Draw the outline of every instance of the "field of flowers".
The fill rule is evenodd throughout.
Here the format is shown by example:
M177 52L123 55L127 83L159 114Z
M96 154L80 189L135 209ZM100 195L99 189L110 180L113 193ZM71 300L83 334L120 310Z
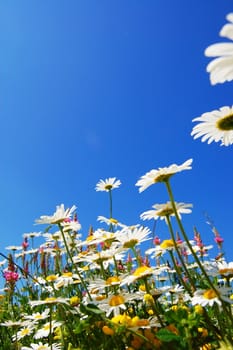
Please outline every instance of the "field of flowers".
M82 238L80 232L81 225L78 220L75 206L66 209L63 204L58 205L54 214L41 216L35 222L44 227L44 231L25 233L22 245L8 247L9 255L1 254L0 266L5 285L0 294L0 350L95 350L178 349L182 350L233 349L233 316L232 311L233 293L232 289L233 271L233 262L228 262L222 251L223 238L212 224L213 240L218 250L218 255L211 258L210 250L213 246L206 246L199 232L195 228L192 238L188 237L182 222L182 215L191 213L192 204L176 202L171 185L180 172L192 170L192 158L181 164L175 164L149 171L135 183L140 193L159 183L167 189L167 202L153 205L152 209L140 214L143 221L160 219L165 221L170 237L162 241L145 225L128 226L114 218L112 213L113 191L118 190L121 184L120 180L113 178L101 179L96 185L96 191L105 193L109 198L109 217L98 216L98 220L101 225L99 229L90 229L87 237ZM233 108L225 106L218 110L206 113L193 121L201 122L193 128L192 135L209 143L215 141L229 147L233 142ZM233 43L229 42L212 45L206 50L206 56L217 57L207 67L212 84L233 80ZM228 22L219 34L233 41L233 14L228 14ZM151 248L145 249L142 244L146 241L151 242Z

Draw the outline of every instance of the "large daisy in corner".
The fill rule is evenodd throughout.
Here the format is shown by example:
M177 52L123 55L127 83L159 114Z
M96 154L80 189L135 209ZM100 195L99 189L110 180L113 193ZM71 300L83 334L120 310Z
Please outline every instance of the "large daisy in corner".
M233 42L225 42L223 43L217 43L209 46L205 51L205 55L208 57L215 57L207 66L207 72L210 73L210 80L212 85L219 83L223 83L227 81L233 81ZM233 13L231 13L226 16L226 18L230 23L225 24L222 28L219 34L220 36L225 37L233 41Z
M192 131L191 134L195 139L201 137L201 141L203 142L207 141L209 145L213 141L217 142L221 141L221 145L230 146L233 142L233 106L231 107L224 106L217 110L216 110L202 114L200 117L193 119L193 121L201 122L195 126Z

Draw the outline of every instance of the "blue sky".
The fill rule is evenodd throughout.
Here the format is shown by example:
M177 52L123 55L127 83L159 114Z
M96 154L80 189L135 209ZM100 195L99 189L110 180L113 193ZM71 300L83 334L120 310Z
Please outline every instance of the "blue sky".
M153 204L166 202L168 198L164 187L161 183L140 194L134 185L141 175L154 168L183 163L186 159L193 158L193 169L174 176L171 181L176 201L194 204L193 213L184 217L184 224L190 237L195 224L206 243L213 243L213 236L204 215L207 211L225 240L224 250L227 254L228 260L232 259L233 229L232 216L232 149L214 144L208 145L192 138L190 134L193 126L192 119L214 109L232 105L232 82L211 86L205 69L209 59L203 55L205 48L213 43L223 41L217 33L226 22L225 16L233 10L233 2L225 0L168 1L163 0L93 1L68 1L45 1L1 1L0 6L0 102L1 133L0 142L1 175L0 188L1 251L5 253L4 246L19 245L23 233L43 229L34 225L34 220L41 215L54 213L56 205L63 203L68 207L74 204L78 207L77 213L82 226L82 233L85 238L90 225L98 228L97 215L109 215L107 193L96 193L94 188L100 178L116 177L122 181L122 186L113 192L113 216L127 224L136 224L142 212L150 209ZM159 221L156 232L163 240L169 236L166 226Z

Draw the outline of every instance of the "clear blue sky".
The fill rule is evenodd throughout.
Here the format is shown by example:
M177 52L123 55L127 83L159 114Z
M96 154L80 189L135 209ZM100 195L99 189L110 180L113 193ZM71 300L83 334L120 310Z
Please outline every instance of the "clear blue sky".
M20 245L22 233L43 229L34 225L34 220L40 216L52 214L58 204L77 205L79 219L82 225L82 233L85 238L90 224L98 228L97 215L109 216L107 193L96 193L94 188L100 178L116 177L122 181L122 186L113 192L113 216L126 224L136 224L142 212L150 209L153 204L167 202L166 190L161 183L140 194L134 185L141 175L154 168L183 163L186 159L193 158L193 169L177 175L171 180L176 201L194 203L193 214L184 216L184 224L191 239L193 225L197 226L205 242L213 243L213 236L203 214L206 210L225 240L224 248L230 261L232 257L233 236L232 203L233 184L232 177L232 148L193 140L190 134L193 126L192 119L204 113L233 103L233 82L211 86L205 65L211 60L204 56L205 47L222 40L217 33L226 22L225 16L233 10L233 2L226 0L157 0L79 1L75 0L23 1L0 1L0 134L0 182L1 252L8 245ZM162 239L170 237L164 223L158 223L157 233Z

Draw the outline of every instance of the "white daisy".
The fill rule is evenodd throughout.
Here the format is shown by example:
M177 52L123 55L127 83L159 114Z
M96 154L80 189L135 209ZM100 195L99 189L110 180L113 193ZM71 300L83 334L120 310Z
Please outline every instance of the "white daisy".
M15 251L22 250L22 246L9 246L5 247L6 250L10 250Z
M116 239L121 245L122 249L127 249L132 248L141 243L152 238L153 237L150 237L151 232L149 228L141 226L142 227L128 227L116 232L115 235Z
M190 159L180 165L173 164L167 167L159 168L156 170L154 169L149 172L148 172L139 179L136 184L139 188L139 192L143 191L155 183L160 182L164 182L166 181L173 175L184 170L188 170L191 169L192 159Z
M139 279L145 278L147 277L151 277L152 275L157 273L157 272L154 268L146 266L140 266L136 268L134 272L127 276L123 278L122 283L121 281L121 286L125 285L125 284L129 285Z
M233 107L224 106L219 109L221 110L215 110L203 114L199 117L192 120L201 122L195 126L192 131L191 134L195 139L201 137L201 141L203 142L207 141L208 145L209 144L214 141L217 142L221 141L221 145L229 146L229 145L233 144Z
M41 236L41 232L28 232L30 233L25 233L23 234L23 238L29 238L40 237Z
M51 216L40 216L40 218L35 221L37 225L38 224L57 224L62 222L67 219L69 219L76 208L76 206L72 206L71 208L66 209L64 208L64 204L60 204L62 205L56 207L56 212Z
M13 334L12 340L14 341L18 340L17 341L25 337L25 336L29 336L32 332L34 329L33 325L27 325L26 327L26 325L18 331L14 336Z
M53 332L56 328L61 326L61 324L63 323L52 320L52 322L48 322L44 324L44 326L37 331L34 336L35 339L39 339L41 338L48 337L50 333L54 333Z
M150 210L145 212L140 215L141 220L148 220L152 219L156 220L160 218L161 220L166 219L167 216L174 216L175 214L171 202L168 202L164 204L156 204L151 207L155 209L154 210ZM191 213L191 210L192 204L179 203L175 202L176 209L179 216L181 219L181 217L180 213L185 214Z
M32 314L33 315L25 315L24 318L26 320L30 320L34 322L37 322L41 320L45 319L49 317L50 310L49 308L47 309L41 313L37 312Z
M69 304L65 298L58 297L58 298L53 297L49 297L43 300L35 300L29 301L29 303L31 306L32 307L40 305L54 304L58 304L61 303L69 305Z
M192 305L196 305L197 304L203 306L208 306L206 305L213 306L214 303L216 303L221 306L222 303L220 299L220 298L224 300L225 301L231 303L232 301L228 298L224 296L222 291L219 289L217 289L219 293L220 297L218 296L216 292L212 289L208 289L204 290L200 289L194 292L194 295L191 299Z
M223 83L227 81L233 81L233 42L227 42L225 43L219 43L211 45L205 50L205 55L208 57L218 57L213 60L207 65L207 72L210 73L210 80L212 85L219 83ZM231 13L226 16L226 18L230 23L225 24L222 28L219 34L220 36L225 37L233 41L233 13Z
M120 180L116 180L115 176L114 178L110 178L103 180L101 179L96 185L95 190L98 191L104 191L108 192L112 190L113 189L117 188L121 185L121 181Z

